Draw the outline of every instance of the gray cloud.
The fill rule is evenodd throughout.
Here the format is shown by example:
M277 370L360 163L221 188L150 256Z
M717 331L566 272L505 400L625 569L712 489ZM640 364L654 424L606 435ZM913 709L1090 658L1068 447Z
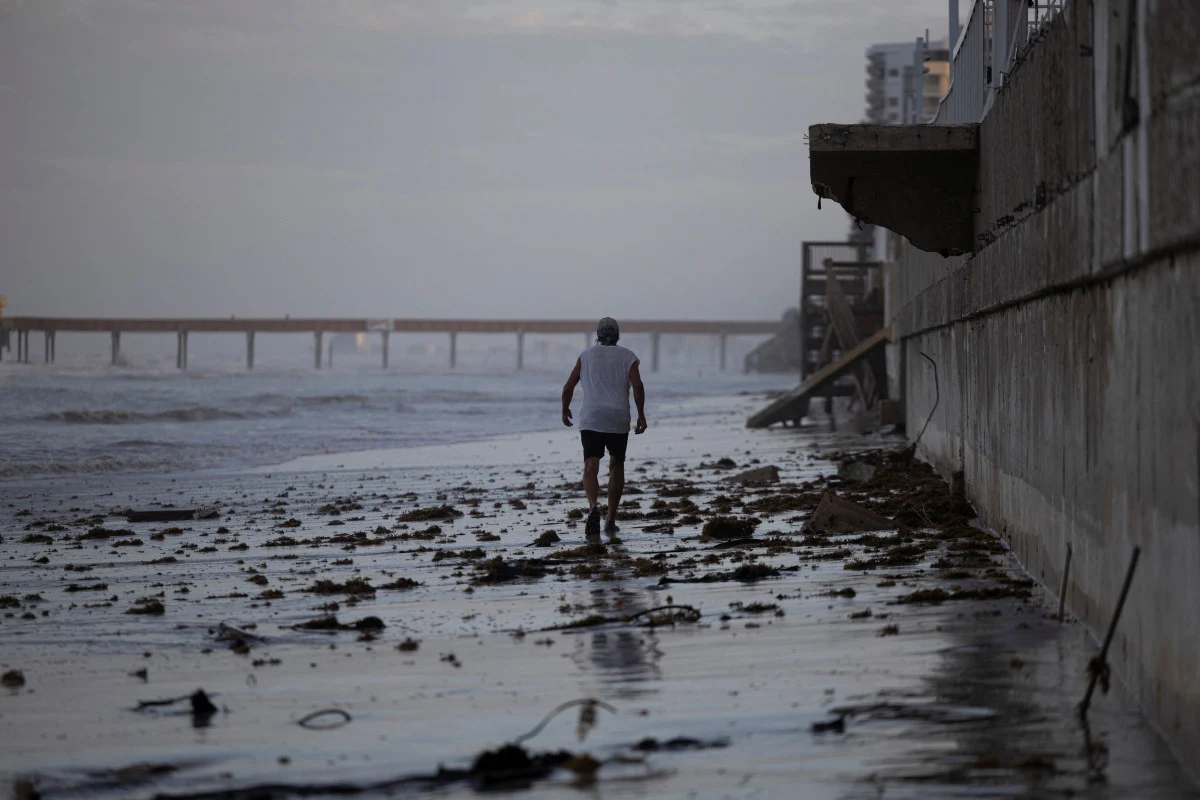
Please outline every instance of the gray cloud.
M942 22L938 0L812 3L565 2L558 4L282 0L278 2L107 0L83 3L0 1L0 283L14 313L381 314L594 316L603 308L625 315L775 317L795 294L800 240L843 236L846 218L834 211L817 212L808 184L803 133L813 121L856 120L861 114L864 47Z

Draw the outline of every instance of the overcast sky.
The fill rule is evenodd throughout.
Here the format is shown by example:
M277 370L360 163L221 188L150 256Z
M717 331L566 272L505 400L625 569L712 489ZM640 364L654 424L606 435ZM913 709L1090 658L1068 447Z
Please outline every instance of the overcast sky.
M947 0L290 0L0 0L0 295L7 295L10 314L443 316L775 318L795 300L801 240L845 237L847 217L834 205L819 213L809 185L805 131L813 122L859 122L864 110L864 49L872 43L945 35Z

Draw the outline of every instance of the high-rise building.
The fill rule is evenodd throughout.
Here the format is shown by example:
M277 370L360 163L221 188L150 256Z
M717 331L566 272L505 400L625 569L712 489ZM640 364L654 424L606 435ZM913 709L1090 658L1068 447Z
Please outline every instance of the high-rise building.
M876 44L867 49L866 122L873 124L913 124L931 121L937 113L938 104L949 87L949 51L945 39L929 48L922 38L912 42Z

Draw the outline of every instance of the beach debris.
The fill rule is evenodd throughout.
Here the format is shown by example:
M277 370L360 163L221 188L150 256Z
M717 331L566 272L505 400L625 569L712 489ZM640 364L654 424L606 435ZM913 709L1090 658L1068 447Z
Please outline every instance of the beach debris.
M682 623L692 623L700 620L701 612L693 606L685 604L667 604L627 615L615 616L596 614L559 625L540 629L541 632L581 629L606 624L633 622L643 617L647 618L646 627L652 627Z
M450 520L463 516L463 512L451 506L444 504L436 507L418 508L396 516L397 521L405 522L439 520Z
M184 701L188 701L188 711L170 713L186 713L191 715L194 727L205 727L218 710L217 706L212 702L209 696L202 688L198 688L194 693L177 697L151 700L140 700L133 710L143 712L152 709L173 706Z
M386 628L386 624L378 616L368 616L351 623L341 623L335 615L330 614L290 626L296 630L329 631L357 631L367 633L376 633Z
M822 531L833 533L848 533L889 529L897 527L895 523L883 516L852 502L839 497L831 490L827 490L805 526L807 530Z
M723 457L713 462L702 462L699 466L700 469L704 469L727 470L736 468L739 465L732 459L727 457Z
M617 713L616 709L608 704L594 698L580 698L562 703L549 712L542 720L529 731L513 739L513 745L517 745L538 735L545 727L551 721L562 712L573 707L579 707L580 711L576 731L578 740L582 742L595 726L597 722L597 709L601 708L613 714Z
M352 721L351 715L344 710L337 708L328 708L312 712L298 720L296 724L309 730L330 730L343 727Z
M367 596L372 597L376 594L376 590L365 578L351 578L341 584L329 579L321 579L302 591L323 595L339 594L362 597Z
M904 595L896 600L896 604L938 604L950 600L991 600L1005 598L1027 599L1032 596L1029 590L1018 585L994 586L969 589L960 589L950 592L937 587L919 589Z
M756 526L762 522L758 518L750 517L716 516L705 523L702 529L702 537L712 539L742 539L751 537Z
M860 483L863 483L872 479L877 471L875 466L861 461L845 462L839 466L838 473L838 477L844 480Z
M675 752L728 747L729 739L719 739L704 741L689 737L680 736L669 739L665 741L661 741L653 737L647 737L634 744L631 749L642 752Z
M407 638L395 646L396 650L403 652L413 652L419 649L419 641L410 637L405 637Z
M480 573L472 580L473 584L496 584L521 579L535 579L543 577L546 573L546 569L538 561L528 560L518 560L511 562L506 562L500 555L479 564Z
M998 713L991 708L971 706L933 703L926 704L912 703L881 702L868 704L840 706L829 709L829 713L848 719L861 718L879 721L914 720L944 724L953 724L979 722L995 718Z
M539 547L547 547L562 540L561 538L556 532L548 530L539 535L532 544L532 546Z
M212 716L216 714L218 709L203 689L198 689L188 697L189 701L193 723L196 727L203 727L207 725Z
M137 763L127 766L88 773L90 777L111 782L120 785L139 783L164 775L178 771L180 767L170 764Z
M400 577L388 583L380 585L376 588L387 590L404 590L413 588L424 585L420 582L409 578Z
M294 625L292 629L303 630L317 630L324 631L343 630L347 628L333 615L327 615Z
M249 653L251 643L260 643L266 640L262 637L239 629L221 622L215 630L210 629L216 640L230 643L230 648L235 654L244 655Z
M22 671L18 669L12 669L5 672L0 677L0 685L10 688L18 688L25 685L26 681L25 677Z
M747 485L756 484L777 483L781 480L778 467L774 465L767 465L761 467L750 469L724 479L727 481Z
M735 569L731 574L732 579L743 582L753 582L771 577L776 577L780 574L778 570L765 564L743 564Z
M157 599L150 597L145 597L137 600L134 605L129 608L123 613L133 615L161 615L165 613L165 608L162 602Z
M846 716L842 714L831 720L813 722L810 727L812 733L845 733L845 722Z
M108 529L98 526L90 529L87 532L76 537L76 541L98 540L121 536L132 536L135 532L130 529Z
M204 507L202 508L176 509L172 508L141 510L127 509L120 514L130 522L161 522L191 520L211 519L220 517L219 509L215 507Z

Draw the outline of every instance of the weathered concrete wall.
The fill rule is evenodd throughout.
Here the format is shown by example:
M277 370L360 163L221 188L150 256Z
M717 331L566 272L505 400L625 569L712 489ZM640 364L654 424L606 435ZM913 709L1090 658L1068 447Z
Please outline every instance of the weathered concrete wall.
M1107 625L1134 545L1142 549L1140 567L1109 659L1192 773L1200 777L1200 62L1194 51L1200 36L1200 4L1191 0L1072 0L1012 75L980 129L979 209L975 226L979 249L973 256L947 260L905 246L894 279L908 430L918 432L935 400L933 372L920 353L936 361L941 400L920 449L944 474L963 469L968 493L986 522L1006 538L1033 574L1057 591L1068 542L1074 550L1067 604L1099 635ZM1129 118L1126 86L1137 115Z

